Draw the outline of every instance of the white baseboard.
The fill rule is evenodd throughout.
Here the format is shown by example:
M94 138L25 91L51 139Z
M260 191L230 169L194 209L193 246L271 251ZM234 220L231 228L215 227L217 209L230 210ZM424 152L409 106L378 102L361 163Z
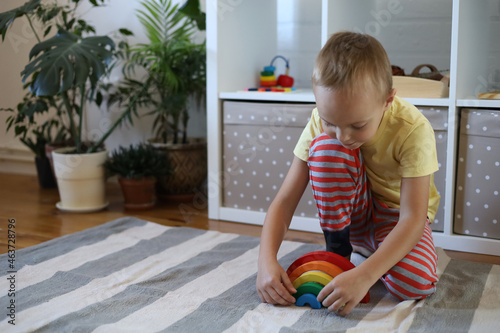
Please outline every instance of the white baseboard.
M5 173L23 174L32 175L36 175L36 168L34 160L35 158L33 153L28 150L25 150L17 148L11 148L3 146L4 147L0 146L0 172Z

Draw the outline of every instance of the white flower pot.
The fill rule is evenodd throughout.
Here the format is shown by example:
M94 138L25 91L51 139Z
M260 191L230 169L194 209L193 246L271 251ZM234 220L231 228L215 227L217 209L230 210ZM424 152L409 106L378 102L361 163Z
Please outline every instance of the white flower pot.
M56 204L57 208L64 211L77 212L86 212L97 211L105 208L108 204L105 197L105 171L104 164L107 158L107 150L89 154L68 154L68 152L75 149L70 147L58 149L52 152L55 174L58 186L61 201Z

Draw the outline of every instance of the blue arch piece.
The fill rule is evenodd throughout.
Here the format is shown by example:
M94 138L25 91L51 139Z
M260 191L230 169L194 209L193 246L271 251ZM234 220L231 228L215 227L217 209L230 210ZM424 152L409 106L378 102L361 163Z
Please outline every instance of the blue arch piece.
M314 309L321 309L322 307L321 303L317 300L317 296L313 294L309 293L307 293L302 295L297 299L295 304L298 306L304 306L308 304Z

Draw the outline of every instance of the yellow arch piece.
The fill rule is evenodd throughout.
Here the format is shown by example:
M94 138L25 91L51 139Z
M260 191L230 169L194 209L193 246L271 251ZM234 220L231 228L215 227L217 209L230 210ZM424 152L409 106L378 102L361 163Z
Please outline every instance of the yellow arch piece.
M293 285L296 289L301 285L307 282L313 282L321 284L323 286L327 285L333 278L333 277L323 272L319 271L308 271L299 276L298 278L293 281Z

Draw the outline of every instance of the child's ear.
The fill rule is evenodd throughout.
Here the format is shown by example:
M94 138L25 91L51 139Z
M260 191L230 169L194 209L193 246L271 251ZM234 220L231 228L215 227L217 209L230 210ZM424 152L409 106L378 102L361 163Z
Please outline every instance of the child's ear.
M393 101L396 94L396 90L397 89L393 88L390 93L385 102L384 106L384 110L387 110L391 105Z

